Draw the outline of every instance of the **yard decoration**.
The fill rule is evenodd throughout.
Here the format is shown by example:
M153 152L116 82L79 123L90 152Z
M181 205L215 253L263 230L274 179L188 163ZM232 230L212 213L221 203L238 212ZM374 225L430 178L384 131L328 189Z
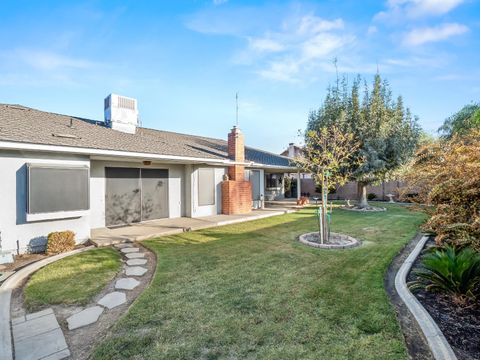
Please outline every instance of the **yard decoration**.
M345 133L352 134L352 141L360 144L349 159L349 180L355 180L358 184L358 203L355 207L366 210L375 210L367 202L367 185L390 179L396 176L396 171L409 161L416 150L420 135L420 130L417 117L412 116L410 110L404 107L402 97L398 97L396 101L392 100L392 94L388 82L382 79L378 72L374 78L371 92L365 80L357 77L350 86L345 75L340 82L337 76L336 86L329 86L323 105L317 110L310 113L308 121L307 131L334 126ZM359 93L363 82L364 92L363 98Z
M312 174L316 183L321 185L321 202L319 210L319 234L321 243L328 242L329 238L328 233L328 190L338 185L344 184L349 177L349 164L351 163L353 154L358 150L359 143L354 140L352 133L345 133L335 126L316 128L318 129L310 130L305 133L305 144L302 152L302 156L294 158L296 163L304 172Z

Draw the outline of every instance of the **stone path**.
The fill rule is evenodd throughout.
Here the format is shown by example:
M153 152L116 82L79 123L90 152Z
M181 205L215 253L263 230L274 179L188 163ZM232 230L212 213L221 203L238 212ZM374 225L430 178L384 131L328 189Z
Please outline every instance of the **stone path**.
M115 245L127 259L127 265L125 268L125 273L126 277L117 280L114 287L115 291L108 293L98 301L96 306L89 307L67 318L68 328L72 330L92 324L96 322L104 311L104 309L108 310L126 303L126 293L116 290L132 290L140 284L140 281L132 277L142 277L147 273L148 269L139 265L146 265L145 253L140 251L140 248L133 244L123 243Z
M15 360L33 360L46 359L50 360L67 358L71 355L67 345L62 331L52 309L47 309L42 311L26 315L18 318L12 319L12 328L15 351Z
M11 321L15 352L15 360L58 360L67 358L71 356L63 333L52 309L48 309L16 318ZM125 276L117 280L114 286L115 290L108 293L99 300L96 305L86 308L74 314L66 319L69 331L93 324L106 312L127 302L127 297L125 291L129 291L140 285L142 278L147 272L147 268L140 265L146 265L148 261L140 247L133 244L124 243L115 245L127 259L124 269Z

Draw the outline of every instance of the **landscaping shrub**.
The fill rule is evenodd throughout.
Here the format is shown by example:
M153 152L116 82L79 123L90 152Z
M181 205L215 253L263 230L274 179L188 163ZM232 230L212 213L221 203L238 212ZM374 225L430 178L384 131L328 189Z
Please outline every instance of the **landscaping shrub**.
M417 153L411 168L406 177L407 185L404 189L404 193L418 193L415 201L429 205L426 209L430 216L424 227L425 230L430 231L436 234L436 241L439 246L445 243L461 247L471 246L475 251L480 251L480 131L476 130L463 137L456 135L451 139L433 142L422 147Z
M367 199L370 200L370 201L375 199L376 198L376 194L372 193L370 193L367 195Z
M449 295L453 297L454 302L460 305L464 305L469 301L475 301L480 294L480 255L470 248L458 249L448 245L444 248L438 248L424 257L422 261L423 269L414 271L414 273L419 279L408 284L410 289L414 290L420 288L424 288L429 291L441 292Z
M52 255L73 250L75 246L75 236L74 232L70 231L62 231L60 232L53 232L48 234L47 243L47 249L46 253L49 255Z

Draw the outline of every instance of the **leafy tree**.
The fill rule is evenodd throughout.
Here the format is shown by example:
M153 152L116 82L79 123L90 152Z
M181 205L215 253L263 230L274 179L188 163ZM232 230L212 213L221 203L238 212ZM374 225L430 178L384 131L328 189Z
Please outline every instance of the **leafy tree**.
M313 130L334 125L345 132L353 134L353 140L361 145L351 157L349 168L350 178L358 182L358 208L368 208L366 187L370 184L389 179L395 172L399 168L406 163L414 153L420 137L420 130L417 117L412 116L410 110L404 107L403 100L400 96L393 102L389 83L381 78L378 72L374 78L371 90L366 81L357 76L350 87L345 75L339 85L339 80L335 87L329 86L325 100L319 109L310 113L307 126L307 130ZM360 89L363 85L363 96L360 95Z
M438 129L443 138L450 139L454 134L465 135L469 133L473 129L480 129L480 104L479 103L475 104L470 104L463 107L462 109L445 120L443 125Z
M328 190L336 187L334 186L344 184L348 179L350 175L348 171L353 156L359 148L359 143L355 141L352 133L347 133L333 125L332 126L319 128L315 130L308 130L305 134L305 144L302 150L302 156L295 158L296 164L305 171L312 174L316 183L321 185L322 198L321 203L320 232L320 237L321 241L328 240L327 203Z

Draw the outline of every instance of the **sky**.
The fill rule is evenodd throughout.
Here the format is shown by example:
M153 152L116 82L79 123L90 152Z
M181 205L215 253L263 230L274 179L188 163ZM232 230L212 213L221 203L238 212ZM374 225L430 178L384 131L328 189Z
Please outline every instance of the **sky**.
M142 126L164 130L226 139L228 131L235 123L235 93L239 94L239 125L245 135L247 145L279 153L291 142L301 142L298 131L305 128L309 112L320 107L328 85L336 80L334 58L340 73L352 78L358 73L371 81L377 69L390 82L394 95L403 95L405 104L419 117L422 128L433 135L446 118L466 104L480 101L480 0L439 0L251 1L247 0L95 1L42 1L0 0L0 103L20 104L46 111L103 120L103 99L111 92L138 99Z

